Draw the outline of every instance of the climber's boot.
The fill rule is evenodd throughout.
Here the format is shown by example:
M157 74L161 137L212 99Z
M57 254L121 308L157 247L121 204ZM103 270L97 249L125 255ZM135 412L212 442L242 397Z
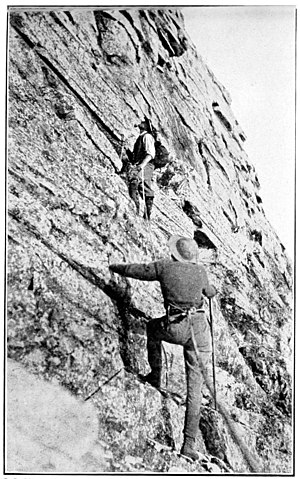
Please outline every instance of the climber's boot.
M139 377L141 381L149 383L149 384L158 389L160 389L160 377L152 372L147 375L143 376L144 375L139 375Z
M185 436L184 438L184 442L181 449L180 453L183 457L184 456L193 461L195 461L199 460L199 455L195 449L195 438L189 437L190 436Z
M154 199L153 197L148 197L145 199L145 203L146 209L144 215L144 219L149 220L150 220L150 218L152 210Z

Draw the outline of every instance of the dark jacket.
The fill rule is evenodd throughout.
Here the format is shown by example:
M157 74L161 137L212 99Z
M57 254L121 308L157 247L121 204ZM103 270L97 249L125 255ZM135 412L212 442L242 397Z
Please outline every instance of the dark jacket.
M171 304L180 308L188 308L192 307L201 308L203 304L203 295L209 298L213 297L216 293L215 287L209 284L206 272L202 265L196 264L179 262L172 259L165 259L147 264L123 264L111 265L110 269L120 275L146 281L159 281L164 301L165 307Z

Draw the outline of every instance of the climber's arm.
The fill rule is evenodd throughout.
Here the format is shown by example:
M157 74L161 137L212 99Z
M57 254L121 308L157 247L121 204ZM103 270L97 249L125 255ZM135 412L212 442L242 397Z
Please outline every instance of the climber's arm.
M139 165L138 165L141 170L143 168L153 159L151 155L146 155L141 164Z
M145 134L143 138L144 146L146 154L146 155L142 162L139 166L140 168L144 168L155 156L155 145L153 136L150 134Z
M214 297L217 293L216 288L212 285L208 284L203 290L204 295L208 298L210 298Z
M210 284L205 270L203 269L202 273L203 277L203 282L204 286L202 290L204 295L208 298L211 298L215 296L217 292L216 288L212 285Z
M113 264L109 266L110 271L114 272L123 276L130 277L136 279L147 281L154 281L158 279L157 273L157 269L155 263L148 264Z

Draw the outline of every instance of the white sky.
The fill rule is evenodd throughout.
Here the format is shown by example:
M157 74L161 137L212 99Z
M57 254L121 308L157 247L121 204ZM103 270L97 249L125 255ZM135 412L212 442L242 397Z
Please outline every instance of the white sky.
M294 253L294 179L295 157L295 6L249 6L245 5L240 7L234 6L201 6L183 8L186 30L200 55L229 93L232 99L232 110L247 137L244 147L250 161L255 167L261 186L261 195L266 216L276 231L292 260Z

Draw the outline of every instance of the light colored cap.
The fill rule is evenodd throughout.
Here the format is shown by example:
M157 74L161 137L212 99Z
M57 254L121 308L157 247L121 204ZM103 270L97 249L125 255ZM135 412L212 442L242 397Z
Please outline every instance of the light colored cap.
M198 255L198 248L197 244L193 239L180 236L176 235L172 235L168 242L168 245L171 253L178 261L190 263L197 263Z

